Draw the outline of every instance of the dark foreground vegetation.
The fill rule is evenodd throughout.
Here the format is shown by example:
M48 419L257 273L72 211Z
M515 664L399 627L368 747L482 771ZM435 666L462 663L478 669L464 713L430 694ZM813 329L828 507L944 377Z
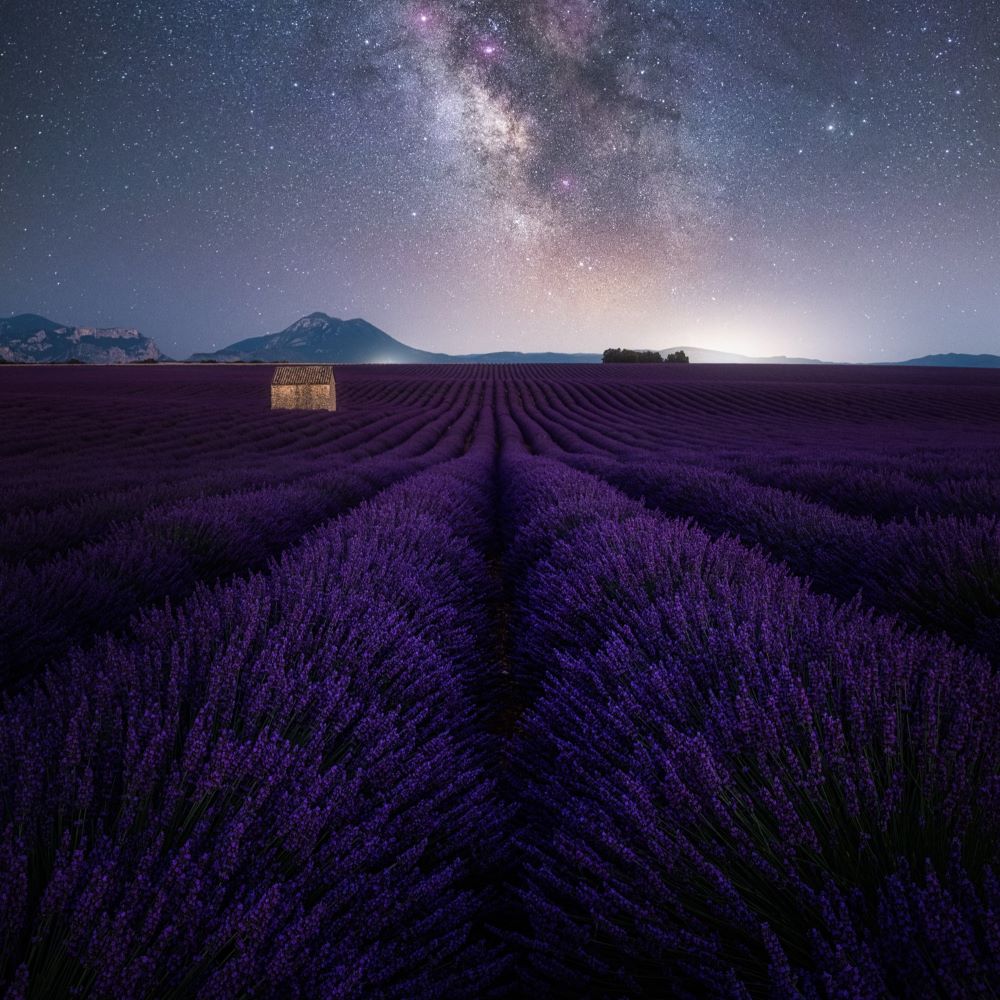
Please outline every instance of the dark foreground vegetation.
M0 375L0 603L0 992L10 997L984 997L1000 982L998 853L1000 818L1000 375L899 369L664 366L363 367L338 369L338 413L267 410L270 367L6 368Z

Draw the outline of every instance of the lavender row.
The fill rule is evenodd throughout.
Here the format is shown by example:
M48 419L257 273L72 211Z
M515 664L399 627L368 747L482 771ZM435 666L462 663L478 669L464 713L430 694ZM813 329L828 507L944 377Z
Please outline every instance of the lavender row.
M851 458L799 461L777 460L769 456L741 460L733 470L757 484L796 492L848 514L886 520L918 516L967 516L1000 514L1000 479L980 475L953 478L951 458L923 456L908 468L868 468ZM919 466L921 473L920 479L913 474Z
M315 474L317 468L331 469L374 456L382 459L415 457L431 449L456 420L468 422L470 415L461 414L465 398L461 395L444 406L404 417L394 414L372 422L361 431L344 435L338 442L338 449L330 453L305 450L280 458L271 455L246 461L236 469L206 462L185 460L183 477L164 480L162 465L150 471L147 484L117 493L92 495L49 511L26 511L0 521L0 554L7 560L37 562L85 541L93 541L113 525L147 513L150 507L175 499L190 498L274 485L289 484Z
M309 537L263 574L195 594L181 609L146 612L128 639L103 639L90 652L76 654L7 705L0 723L0 977L12 996L219 997L250 995L285 996L478 997L487 995L505 963L481 933L489 898L480 875L492 865L503 818L482 767L483 750L469 689L481 664L485 597L491 586L485 562L461 533L485 521L485 464L471 457L418 475Z
M795 574L811 579L818 589L848 601L859 594L868 605L898 615L919 628L946 633L961 643L992 656L1000 649L1000 517L930 518L882 524L869 517L852 517L785 491L754 485L728 473L677 463L620 464L597 458L576 458L573 465L598 474L627 494L673 516L692 517L713 535L733 534L748 545L759 545L789 566Z
M136 485L166 464L182 470L209 466L237 468L244 463L259 465L304 452L333 453L340 448L340 439L365 429L358 415L336 423L318 421L315 414L273 414L263 409L236 420L233 415L199 408L179 415L167 410L145 415L111 404L79 412L68 406L54 414L56 439L48 450L39 446L32 427L25 428L18 442L22 448L13 450L10 442L4 442L4 461L12 476L0 495L0 508L5 512L22 508L41 509L83 492L123 485ZM58 477L54 475L53 461L58 461Z
M530 417L561 450L627 457L680 457L716 466L728 460L741 467L784 457L801 464L816 461L816 456L839 456L851 468L900 470L929 486L945 480L996 479L1000 471L996 446L996 393L981 394L968 413L963 394L952 391L938 394L936 415L911 392L866 390L817 395L815 385L796 386L794 379L777 394L766 386L646 385L631 379L608 384L578 385L571 380L519 379L518 392ZM974 489L967 496L972 503L988 504L991 500ZM874 403L881 415L864 416Z
M522 939L529 958L522 989L535 995L861 997L987 994L1000 973L1000 948L994 926L1000 891L994 872L1000 846L1000 726L994 711L1000 684L984 663L941 640L906 635L890 622L813 594L786 571L730 540L710 541L705 532L649 512L603 483L551 462L520 457L507 464L512 566L518 579L515 619L522 682L535 696L515 747L525 825L519 840L525 861L520 896L532 930Z
M27 516L59 504L76 505L81 495L98 492L107 495L113 510L116 492L166 490L160 501L197 492L206 478L211 482L227 475L235 487L277 480L307 463L337 461L370 455L373 448L397 447L428 423L461 410L469 399L469 387L455 384L443 400L417 411L353 413L339 415L258 411L221 433L215 413L195 411L180 425L164 412L158 415L159 442L144 434L121 442L113 426L105 432L110 412L100 410L86 418L95 425L94 435L99 446L86 446L72 430L87 422L70 410L61 416L74 424L65 430L58 464L46 463L41 455L30 453L23 471L7 458L10 485L0 493L0 509L6 512L7 523L0 538L0 552ZM163 469L172 469L171 482L164 483ZM65 441L69 436L74 448L68 452Z
M191 500L154 510L117 528L103 540L35 566L0 566L0 601L8 611L0 624L0 677L5 685L44 666L73 645L103 631L122 627L138 608L158 601L183 599L198 582L214 580L238 570L252 568L290 544L319 522L342 513L360 500L415 471L459 454L478 413L468 406L458 413L447 411L417 431L408 427L406 437L383 457L356 465L353 469L318 473L296 484Z
M340 472L318 477L306 485L276 487L178 503L129 523L102 541L34 567L19 565L0 569L0 601L6 610L0 625L0 676L4 686L37 672L72 646L98 633L122 628L137 609L158 601L183 599L201 580L212 580L242 568L253 568L319 522L344 511L406 471L406 466L370 470L369 476Z
M300 484L192 500L153 511L136 521L124 525L102 541L33 567L18 565L0 569L0 600L7 611L0 624L1 674L5 685L40 668L89 636L123 626L133 612L150 603L184 598L197 583L257 565L298 538L312 526L349 508L365 497L420 468L457 455L474 414L468 412L456 423L449 414L410 438L392 458L313 477Z

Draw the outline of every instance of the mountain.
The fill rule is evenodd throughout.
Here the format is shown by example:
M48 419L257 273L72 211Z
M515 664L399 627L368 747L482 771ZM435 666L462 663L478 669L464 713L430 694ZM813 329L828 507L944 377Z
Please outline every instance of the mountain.
M893 363L900 366L927 366L950 367L990 368L1000 368L1000 356L989 354L978 354L946 353L944 354L935 354Z
M413 363L446 362L450 360L448 355L431 353L404 345L373 325L361 319L341 320L318 311L300 319L281 332L242 340L216 352L193 354L191 360L244 361L254 360L317 363Z
M95 328L66 326L33 314L22 314L4 319L0 317L0 359L10 362L63 362L75 360L98 364L114 364L146 360L160 360L165 358L153 340L143 336L135 328Z
M832 363L815 359L783 356L757 357L688 346L667 348L659 352L665 357L670 353L684 350L692 363L741 364L794 365L809 364L828 364Z
M539 363L550 362L573 363L592 363L601 360L598 354L523 353L514 351L464 355L453 355L425 351L403 344L363 319L342 320L317 311L300 319L281 332L243 340L215 352L193 354L190 361L215 360L221 362L257 360L275 362L362 364L367 363Z
M363 319L340 320L318 311L300 319L281 332L243 340L215 352L193 354L190 361L216 360L221 362L246 361L359 364L372 363L434 363L443 364L466 363L601 363L600 353L519 352L506 351L461 355L428 352L405 345ZM807 365L832 364L818 359L781 356L757 357L687 346L667 348L660 352L664 356L682 349L693 363L709 364ZM1000 367L1000 356L943 354L894 363L900 365L941 365L955 367Z
M505 351L460 355L429 352L409 347L362 319L340 320L318 311L300 319L281 332L243 340L215 352L193 354L190 361L214 360L222 362L259 360L311 363L600 363L600 353L519 352ZM822 363L805 359L777 358L753 358L690 347L684 347L692 362L705 363Z

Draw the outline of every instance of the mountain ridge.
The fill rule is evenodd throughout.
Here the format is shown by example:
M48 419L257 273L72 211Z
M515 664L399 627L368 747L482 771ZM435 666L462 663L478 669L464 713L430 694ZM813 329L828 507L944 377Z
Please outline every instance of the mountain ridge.
M361 364L556 363L601 363L600 353L497 351L457 355L422 350L402 343L361 317L344 320L316 311L302 317L281 331L241 340L216 351L193 353L188 361ZM116 364L147 360L168 361L154 341L133 328L117 327L104 328L67 326L30 312L0 319L0 361L23 363L63 362L77 360L100 364ZM684 345L662 349L661 355L683 350L693 363L778 365L839 364L812 358L777 356L757 357ZM920 366L1000 368L999 355L951 352L927 355L900 361L860 363L887 366Z
M214 360L219 361L296 361L306 363L429 363L446 361L450 356L425 351L403 344L375 326L360 318L344 320L317 311L300 318L282 331L242 340L214 352L197 352L190 357L192 361Z
M253 360L296 363L441 363L601 363L601 353L532 352L502 351L455 355L421 350L402 343L363 319L343 320L315 311L297 320L283 331L240 341L214 352L194 353L189 360L244 361ZM782 355L757 357L678 344L661 350L662 356L682 349L693 363L780 365L829 365L838 363L818 359ZM935 355L895 362L880 362L876 364L908 366L934 363L933 358L967 359L940 362L951 367L1000 367L1000 357L991 355L957 355Z
M77 361L99 364L115 364L151 360L167 360L154 341L142 335L137 328L115 327L108 328L67 326L30 312L0 319L0 359L7 362L24 363L54 363Z
M994 368L1000 368L1000 356L991 354L977 354L948 352L928 355L899 362L892 362L886 363L900 366L921 367L919 366Z
M827 365L836 363L813 358L791 357L783 355L761 357L744 355L731 352L726 352L684 345L664 349L658 352L665 357L669 353L684 351L692 363L776 364L798 365L807 364Z
M283 331L242 340L214 352L199 352L192 355L190 361L251 361L309 363L601 363L601 353L592 352L539 352L499 351L455 355L418 349L402 343L365 320L358 318L343 320L318 311L299 318ZM683 349L694 363L815 364L830 364L816 359L776 357L757 358L689 346L666 348L661 354Z
M372 324L360 318L343 320L318 311L300 318L284 330L275 333L242 340L214 352L199 352L191 355L190 361L252 361L306 363L436 363L441 364L464 363L595 363L600 361L600 355L586 352L577 353L504 351L457 355L421 350L402 343Z

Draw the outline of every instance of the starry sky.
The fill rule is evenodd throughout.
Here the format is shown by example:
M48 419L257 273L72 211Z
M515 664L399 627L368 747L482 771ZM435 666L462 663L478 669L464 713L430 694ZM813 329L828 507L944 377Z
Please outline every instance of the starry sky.
M365 318L412 346L458 353L501 349L598 350L613 345L660 348L685 344L758 355L787 354L848 361L891 360L940 351L1000 352L1000 4L983 0L849 0L811 5L764 0L181 0L129 3L112 0L0 0L0 315L31 311L70 324L137 326L175 358L280 329L312 310Z

